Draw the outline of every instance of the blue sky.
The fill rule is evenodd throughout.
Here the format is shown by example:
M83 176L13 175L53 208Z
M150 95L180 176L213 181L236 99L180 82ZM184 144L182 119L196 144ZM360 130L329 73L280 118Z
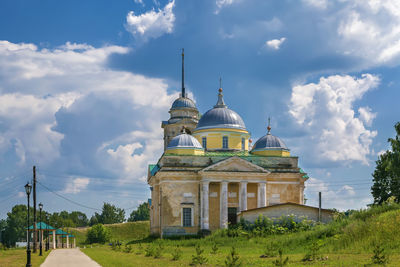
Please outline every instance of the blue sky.
M309 205L316 205L318 191L322 191L324 207L341 209L360 208L373 201L370 195L371 177L378 154L389 148L387 138L393 136L399 112L400 5L394 0L355 0L351 1L335 0L270 1L256 0L173 1L139 0L37 1L5 0L0 3L0 141L0 218L4 218L13 205L26 202L22 187L32 176L32 164L37 166L39 181L51 191L89 207L80 207L57 196L42 186L38 186L38 198L48 211L79 210L91 215L107 201L126 209L127 214L150 195L145 179L148 164L156 162L162 152L162 136L161 121L168 118L168 111L180 88L180 48L185 47L186 85L201 112L205 112L215 104L219 77L223 79L224 96L227 105L241 115L254 141L265 134L268 116L272 119L272 133L282 138L311 177L305 187Z

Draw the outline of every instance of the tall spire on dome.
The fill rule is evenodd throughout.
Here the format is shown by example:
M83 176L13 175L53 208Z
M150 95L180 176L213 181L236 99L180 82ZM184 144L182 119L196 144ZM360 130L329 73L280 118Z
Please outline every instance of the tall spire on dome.
M184 83L184 48L182 48L182 93L181 93L184 98L186 97L186 95Z
M217 104L213 107L216 108L227 108L227 107L224 102L223 97L222 90L223 92L222 85L222 79L220 76L220 87L218 91L219 91Z
M267 130L268 130L267 134L272 134L270 133L271 129L270 122L270 117L268 117L268 123Z

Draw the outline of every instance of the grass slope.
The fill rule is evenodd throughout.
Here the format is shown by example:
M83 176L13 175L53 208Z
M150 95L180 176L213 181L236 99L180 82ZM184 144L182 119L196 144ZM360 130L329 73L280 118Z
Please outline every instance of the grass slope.
M266 258L260 258L270 244L283 249L285 257L289 257L289 266L302 266L306 265L321 266L371 266L371 257L376 243L381 244L389 256L390 261L387 266L399 266L400 258L400 205L394 204L356 212L348 217L344 217L326 225L320 225L308 231L263 237L254 237L242 236L233 238L225 236L223 231L219 231L205 238L198 239L194 238L179 240L162 240L140 239L141 234L135 234L135 238L122 238L134 248L131 253L123 253L124 245L118 252L107 246L100 246L84 249L82 251L103 266L188 266L195 251L195 245L199 244L204 250L204 255L208 260L207 266L224 266L225 260L232 246L236 247L243 266L273 266L273 262L278 257ZM326 260L311 262L301 262L304 255L310 251L310 246L317 239L321 244L320 252ZM148 257L144 256L146 248L151 247L157 248L160 243L163 248L161 258ZM172 261L172 252L178 245L183 253L182 258L177 261ZM219 248L217 254L211 254L212 246L215 242ZM119 229L115 233L121 233L125 230Z

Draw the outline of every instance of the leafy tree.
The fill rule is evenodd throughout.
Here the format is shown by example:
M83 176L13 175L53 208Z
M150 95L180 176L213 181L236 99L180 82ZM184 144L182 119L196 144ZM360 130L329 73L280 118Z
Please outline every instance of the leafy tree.
M142 221L149 220L150 217L149 212L149 207L147 202L145 203L140 204L137 210L132 211L128 220L128 221L132 222L137 221Z
M86 215L86 214L83 213L79 211L72 211L69 215L69 219L71 219L73 223L74 223L76 227L83 227L88 225L89 223L89 221Z
M104 243L110 240L110 235L111 237L110 230L103 225L101 224L96 224L88 230L87 234L86 238L87 237L86 241L89 243Z
M92 226L99 223L98 218L98 216L101 216L98 214L97 213L91 217L89 223L90 226ZM96 214L98 215L97 217Z
M124 222L125 218L125 212L122 208L118 208L114 205L107 203L103 203L102 213L99 216L96 212L95 215L97 218L99 223L106 224L120 223Z
M26 239L27 215L27 210L26 205L16 205L12 208L11 212L7 213L7 217L2 236L3 243L8 247L15 246L16 241L21 241ZM33 209L34 208L30 207L30 222L32 225L33 219Z
M378 160L376 162L376 168L373 174L373 180L374 184L371 188L372 196L373 194L375 204L381 204L387 200L388 198L393 196L396 198L396 202L400 202L400 121L395 126L396 134L395 138L389 138L388 141L391 145L391 150L387 150L384 154L380 155Z

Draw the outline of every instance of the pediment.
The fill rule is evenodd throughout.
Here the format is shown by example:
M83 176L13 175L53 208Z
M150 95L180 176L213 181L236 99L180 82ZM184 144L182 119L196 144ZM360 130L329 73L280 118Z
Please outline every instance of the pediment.
M257 165L246 160L242 159L238 157L232 157L227 159L226 159L209 166L201 170L200 172L242 172L263 173L269 173L269 171Z

